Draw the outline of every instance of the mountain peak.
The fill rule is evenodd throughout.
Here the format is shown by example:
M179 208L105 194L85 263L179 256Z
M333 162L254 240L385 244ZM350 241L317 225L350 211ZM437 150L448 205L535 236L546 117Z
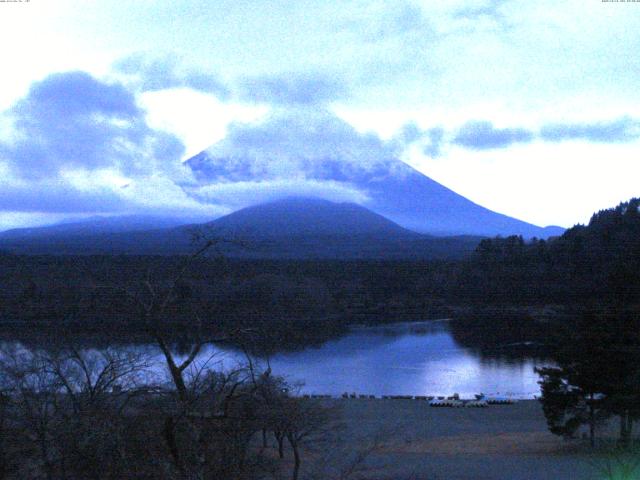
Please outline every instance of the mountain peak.
M209 223L208 227L220 234L268 238L315 236L400 236L404 237L417 236L414 232L405 229L393 222L357 204L345 202L338 203L319 198L293 196L258 205L247 207Z
M199 184L197 191L204 200L223 203L227 195L232 197L236 205L245 206L294 195L303 197L314 196L333 200L352 201L408 229L434 235L517 235L544 238L562 231L557 229L548 230L487 209L471 201L419 172L401 160L397 147L373 134L358 132L352 126L329 112L297 110L292 112L276 112L257 124L233 125L224 139L184 163L192 170Z

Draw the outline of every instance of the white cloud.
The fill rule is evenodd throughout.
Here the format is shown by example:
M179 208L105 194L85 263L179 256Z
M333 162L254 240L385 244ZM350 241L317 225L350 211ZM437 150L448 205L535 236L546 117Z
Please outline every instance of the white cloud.
M228 132L227 144L233 143L234 122L254 121L266 115L265 107L225 101L192 88L213 92L217 76L228 81L230 91L248 79L311 77L319 71L328 79L339 79L346 95L322 95L335 111L361 133L374 132L388 141L409 121L426 130L442 126L448 135L470 120L490 121L498 129L517 127L537 132L545 124L584 125L626 117L637 118L640 107L639 69L640 17L637 4L577 0L559 1L474 0L385 2L378 0L273 2L269 1L241 2L229 0L176 2L172 0L129 2L116 8L106 2L90 2L80 8L75 0L3 5L0 17L0 42L5 45L0 83L0 112L28 94L31 85L55 72L81 70L99 78L113 78L112 63L141 50L160 59L168 50L175 54L179 65L141 64L147 71L165 71L163 90L136 95L135 101L147 111L142 118L150 129L172 132L187 146L183 159L223 139ZM476 201L536 223L572 223L586 215L584 210L604 208L631 194L630 177L619 172L638 173L631 161L634 144L594 146L572 140L560 145L534 142L489 152L471 152L445 145L437 159L425 160L416 148L406 156L431 176ZM170 150L170 144L154 150L149 142L137 142L126 136L116 145L128 154L119 156L136 169L118 168L115 178L96 177L94 188L102 188L120 202L125 198L111 190L117 177L138 180L159 176L187 186L191 180L177 162L153 161L161 150ZM328 142L310 147L304 136L294 142L281 132L279 138L308 158L316 151L366 165L366 154ZM253 164L277 178L291 174L293 158L277 156L267 143L252 153L254 159L262 155L272 166ZM81 161L82 154L70 165L40 156L43 164L67 171L92 171L114 167L99 154ZM24 133L5 117L0 116L3 144L12 146ZM545 184L545 196L536 196L526 177ZM112 129L125 128L116 120L99 125ZM575 182L576 175L583 175L592 191ZM0 155L0 170L9 168L6 155ZM31 188L46 188L47 181L40 179ZM243 97L264 100L264 92ZM596 186L596 177L607 179ZM619 167L608 169L606 161Z
M397 164L395 152L373 133L359 133L353 127L330 112L319 107L289 107L272 110L264 119L248 124L237 123L231 126L227 136L207 150L208 165L217 171L212 175L223 181L259 178L333 178L340 175L350 177L373 174L380 169L386 172Z
M276 179L260 181L249 181L223 182L207 185L190 190L195 197L204 201L225 206L230 211L252 205L289 197L314 197L321 198L336 202L366 203L369 199L367 193L347 183L328 180L301 179Z

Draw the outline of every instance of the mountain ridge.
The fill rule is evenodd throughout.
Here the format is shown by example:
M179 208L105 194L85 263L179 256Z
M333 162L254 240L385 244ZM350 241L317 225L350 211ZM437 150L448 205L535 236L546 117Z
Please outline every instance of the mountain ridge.
M421 233L440 236L465 235L494 236L521 235L526 238L547 238L562 234L565 229L557 226L542 227L492 211L468 199L421 173L400 160L394 160L370 169L359 170L345 167L337 160L328 160L321 162L323 168L307 165L311 163L300 160L302 175L307 181L331 182L341 185L347 190L358 189L366 199L356 203L408 229ZM188 159L185 164L190 167L201 184L206 186L210 182L232 181L236 182L255 182L256 189L260 188L261 177L252 170L249 159L243 160L242 156L234 157L232 161L222 157L216 157L214 150L204 151ZM279 197L275 194L270 199L275 201ZM324 198L331 199L331 191ZM267 181L279 178L267 177Z
M97 254L165 255L188 254L195 250L194 238L218 238L232 242L221 241L219 251L226 256L239 258L300 259L443 259L460 258L474 250L480 237L449 237L437 238L410 231L363 207L346 202L338 203L320 199L295 197L246 208L210 222L162 229L115 232L87 233L48 236L46 227L40 230L41 235L28 238L0 238L0 249L12 253L84 255ZM243 241L247 246L238 246L234 240Z
M333 202L318 198L310 198L295 196L246 207L204 225L223 232L272 238L286 236L323 235L390 235L412 237L420 237L418 233L406 229L386 218L352 202Z
M82 219L75 219L42 226L14 228L0 231L0 240L26 238L33 236L39 236L46 233L52 237L59 236L77 235L101 233L113 233L139 231L157 229L170 228L192 223L197 219L149 215L137 215L103 216L99 215Z

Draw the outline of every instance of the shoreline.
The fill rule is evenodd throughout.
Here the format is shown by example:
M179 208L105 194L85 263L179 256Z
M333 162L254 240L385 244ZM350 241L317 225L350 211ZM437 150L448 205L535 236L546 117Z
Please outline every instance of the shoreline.
M536 400L522 400L510 405L498 405L487 408L431 408L427 402L384 399L326 399L327 404L339 409L347 438L363 448L372 438L383 437L380 447L366 463L376 469L376 476L367 478L426 479L442 478L500 480L523 478L530 480L545 480L555 478L595 479L592 460L596 459L599 452L590 450L585 440L580 439L566 440L550 433L540 403Z

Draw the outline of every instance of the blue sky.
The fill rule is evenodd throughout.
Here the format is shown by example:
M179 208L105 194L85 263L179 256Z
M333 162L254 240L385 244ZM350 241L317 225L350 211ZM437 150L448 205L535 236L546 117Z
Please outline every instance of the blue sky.
M351 157L371 161L393 155L468 198L487 207L539 225L556 224L566 226L587 221L592 212L639 195L640 163L640 3L604 3L598 0L536 1L513 0L391 1L267 1L139 0L135 2L32 0L28 3L0 3L3 74L0 78L0 228L52 222L66 217L129 213L162 213L217 216L250 201L246 184L227 177L217 184L201 185L181 162L209 146L227 151L243 141L255 141L263 131L286 131L290 149L304 148L309 158L327 154L327 144ZM299 188L330 189L337 198L356 199L362 193L307 178L297 169L291 179L291 151L279 158L267 148L257 149L256 166L271 162L268 188L289 193ZM348 148L366 148L366 155ZM214 202L205 193L216 192Z

